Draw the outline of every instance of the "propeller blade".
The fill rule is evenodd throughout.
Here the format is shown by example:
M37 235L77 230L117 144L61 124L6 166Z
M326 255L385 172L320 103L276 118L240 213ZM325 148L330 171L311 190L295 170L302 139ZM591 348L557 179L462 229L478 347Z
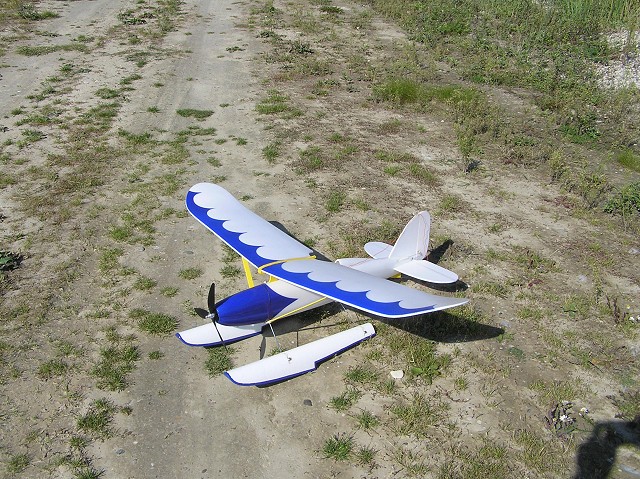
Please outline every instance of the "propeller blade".
M215 283L212 283L208 294L207 305L210 313L214 313L215 311Z
M197 315L203 319L206 319L208 314L208 311L202 308L197 308L198 307L194 308L194 310Z

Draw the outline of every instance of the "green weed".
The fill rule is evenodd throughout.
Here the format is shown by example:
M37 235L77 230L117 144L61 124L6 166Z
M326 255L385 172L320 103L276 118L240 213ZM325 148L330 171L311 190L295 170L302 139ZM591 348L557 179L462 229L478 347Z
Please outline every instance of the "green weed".
M262 150L263 157L267 160L267 162L271 164L275 163L280 154L281 141L275 141L267 145Z
M211 110L186 109L178 109L177 114L183 117L192 118L199 120L203 120L211 116L214 112Z
M637 422L640 417L640 389L630 389L626 391L621 391L618 396L612 397L613 404L618 408L618 415L616 416L628 421L635 421Z
M236 266L230 264L226 264L220 269L220 273L223 278L235 278L241 275L242 271Z
M353 388L348 388L339 396L335 396L330 399L329 406L337 411L346 411L361 397L361 393L357 389Z
M358 365L359 366L352 367L344 374L345 380L349 383L353 384L368 385L372 385L376 383L379 379L379 373L374 369L370 366L366 366Z
M154 280L150 278L142 276L138 277L133 285L134 289L145 291L149 290L153 288L157 285L157 281Z
M367 447L362 446L357 449L355 453L355 458L358 464L362 466L367 466L371 468L375 466L375 456L377 452L375 449Z
M70 52L71 51L76 51L85 53L88 52L88 46L82 43L72 43L68 44L43 46L21 46L16 49L16 52L21 55L28 56L40 56L62 51Z
M179 272L179 277L183 279L189 280L193 280L203 275L203 270L199 268L195 267L191 268L188 268L184 269Z
M333 459L337 461L343 461L349 459L354 447L354 441L353 437L345 434L336 434L326 441L325 442L322 451L325 457Z
M100 349L100 358L98 362L91 370L92 375L97 378L97 384L99 388L115 391L121 391L125 389L128 384L125 376L135 368L135 363L140 357L139 352L136 346L129 344L120 345L114 344Z
M164 357L164 353L161 352L156 350L149 353L148 357L152 360L158 360Z
M88 411L77 419L77 428L81 431L101 439L105 439L113 435L113 431L111 425L116 408L110 400L102 399L98 399L91 403Z
M133 309L128 316L136 321L137 319L139 329L154 335L164 335L172 333L177 328L177 320L171 316L159 313L155 313L142 309Z
M362 410L359 414L355 416L357 423L358 427L364 430L368 430L376 428L380 423L380 419L374 414L367 410Z
M423 395L415 392L410 403L400 403L395 405L390 408L390 412L395 416L393 423L393 428L398 434L405 435L411 435L419 438L428 436L429 428L442 420L447 406L446 404L434 398L430 399Z
M607 202L603 210L608 213L626 216L636 213L640 213L640 182L635 182L624 187L612 197Z
M326 200L325 205L326 210L330 212L339 212L343 205L346 199L346 193L340 190L340 191L335 190L335 191L330 192Z
M211 377L217 376L228 370L233 368L233 362L232 355L234 352L234 348L228 347L215 347L207 350L208 354L205 364L205 369Z
M18 474L24 471L28 467L31 462L31 457L27 454L15 454L10 456L6 464L6 469L9 474Z
M62 376L68 371L69 367L65 362L57 358L47 361L39 366L37 373L40 378L45 379L50 379L57 376Z
M170 297L174 297L178 294L179 290L179 288L173 287L164 287L160 292L163 296Z

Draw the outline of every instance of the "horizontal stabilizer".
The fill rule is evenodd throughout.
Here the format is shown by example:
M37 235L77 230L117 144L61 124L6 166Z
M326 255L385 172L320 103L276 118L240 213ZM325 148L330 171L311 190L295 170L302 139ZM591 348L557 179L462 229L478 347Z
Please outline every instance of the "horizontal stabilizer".
M375 335L375 331L372 324L368 323L275 355L225 372L224 374L235 384L246 386L252 385L261 386L283 381L306 373L315 370L319 363L344 351Z
M245 339L260 334L265 323L261 323L241 326L231 326L217 323L218 331L212 322L177 333L176 336L184 343L190 346L213 346L222 345L223 343L220 334L226 344Z
M458 275L455 273L428 261L424 260L413 260L406 263L394 267L395 270L406 275L419 280L440 284L455 283L458 279Z
M375 259L384 259L388 258L393 248L394 247L390 245L382 242L369 242L364 245L365 252Z

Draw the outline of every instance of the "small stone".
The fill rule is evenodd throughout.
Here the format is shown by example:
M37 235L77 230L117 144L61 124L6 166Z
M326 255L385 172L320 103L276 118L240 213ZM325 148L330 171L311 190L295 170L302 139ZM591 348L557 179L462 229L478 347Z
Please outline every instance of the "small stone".
M404 375L404 372L401 370L394 370L389 372L392 378L397 379L402 379Z
M312 406L313 404L311 400L309 399L304 399L303 404L303 405L308 406Z
M121 448L120 448L115 451L116 456L117 455L121 455L125 453L125 450Z

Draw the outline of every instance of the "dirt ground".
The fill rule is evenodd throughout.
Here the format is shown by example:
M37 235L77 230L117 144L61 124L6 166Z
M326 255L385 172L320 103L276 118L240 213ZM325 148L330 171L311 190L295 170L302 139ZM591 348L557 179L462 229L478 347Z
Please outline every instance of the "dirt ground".
M21 254L20 266L5 274L2 284L0 451L4 477L207 478L236 477L474 477L480 470L487 477L640 477L638 431L620 414L627 392L638 388L639 245L637 235L617 219L577 208L575 198L541 170L483 158L480 168L469 173L456 144L455 124L444 110L416 111L392 107L372 100L372 85L385 70L380 65L422 64L425 77L446 83L458 80L445 61L432 61L397 28L358 3L334 2L339 10L320 10L320 3L190 0L165 13L156 2L124 0L43 1L36 8L58 15L35 22L10 24L2 31L4 55L0 57L0 159L0 249ZM220 298L245 286L221 244L184 211L184 194L193 183L217 181L254 211L330 257L365 254L360 248L367 240L390 240L416 211L427 209L432 213L432 244L442 265L457 272L464 283L437 294L468 296L472 306L459 312L394 324L375 321L378 337L323 364L318 371L268 388L239 387L204 368L211 351L185 346L171 334L145 331L138 318L148 313L176 319L172 333L204 323L191 309L204 305L210 281L216 281ZM338 306L276 326L283 347L306 343L368 318ZM502 107L507 122L534 106L526 92L493 89L485 93ZM262 335L232 346L236 366L258 359ZM427 380L407 351L420 351L428 343L440 370ZM334 460L326 450L330 438L353 438L353 451L347 460ZM120 384L105 383L98 367L110 358L119 363ZM99 404L109 404L102 424L82 422ZM356 400L342 411L335 406L335 398L352 391ZM377 416L378 424L369 430L359 420L365 410ZM349 373L364 365L376 379L363 379ZM28 55L25 46L51 46L51 51ZM134 359L112 359L130 346ZM390 370L405 370L405 379L390 380ZM408 154L391 162L380 153ZM272 336L266 335L268 350L277 347ZM259 106L281 105L271 114Z

